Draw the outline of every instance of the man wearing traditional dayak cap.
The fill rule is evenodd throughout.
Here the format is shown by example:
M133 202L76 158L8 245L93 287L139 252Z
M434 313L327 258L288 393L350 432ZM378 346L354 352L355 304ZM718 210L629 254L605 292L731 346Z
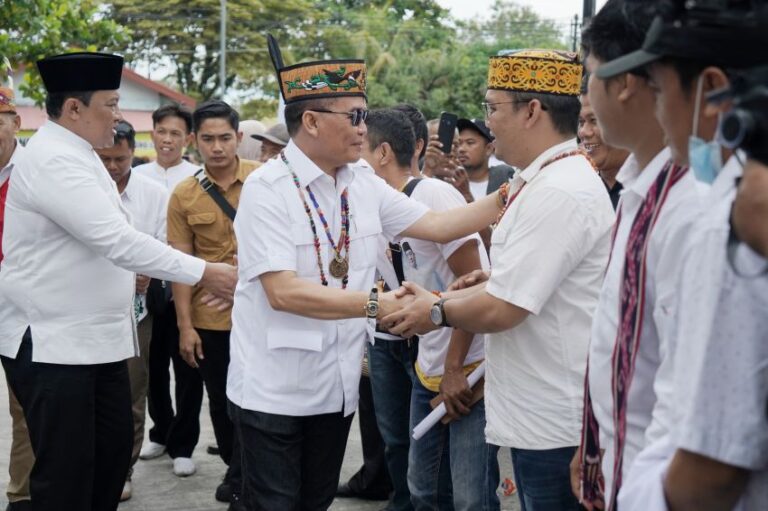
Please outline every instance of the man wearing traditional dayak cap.
M672 349L662 354L662 363L673 368L673 380L658 388L656 409L646 434L646 443L627 473L618 495L617 508L622 511L710 510L719 509L768 510L768 343L765 336L768 331L768 281L765 258L738 241L729 220L746 155L722 147L717 135L722 116L731 108L731 100L708 103L707 99L721 95L745 69L766 64L765 48L768 43L768 5L761 1L727 0L716 2L675 0L668 2L649 28L642 48L597 67L596 75L605 80L640 68L647 71L656 91L656 113L677 164L689 165L697 180L711 185L702 213L693 224L685 246L679 250L680 266Z
M130 389L125 359L138 355L133 300L136 273L189 284L201 283L218 297L231 294L236 270L227 264L210 264L182 253L134 229L115 186L94 149L113 145L116 123L121 119L118 103L123 60L120 56L96 53L75 53L46 58L37 63L47 92L46 107L49 119L30 140L12 172L5 213L4 256L0 278L0 357L11 389L17 396L25 414L36 460L30 477L31 509L66 511L111 511L116 509L129 466L133 434Z
M242 439L245 489L248 510L320 510L329 508L336 492L348 431L357 402L364 345L376 319L402 306L402 301L373 287L379 234L392 238L402 235L445 243L489 226L500 210L497 192L464 208L435 213L385 184L360 157L366 129L366 69L363 60L332 60L284 66L276 42L270 35L270 49L285 104L285 119L291 140L280 155L249 176L243 188L235 224L240 272L232 316L231 353L227 394L232 403L234 420Z
M406 288L418 298L403 311L383 319L383 325L403 321L391 331L406 336L436 328L439 323L477 333L486 333L486 437L489 444L511 448L517 486L523 510L579 510L579 504L570 491L569 464L579 443L582 391L592 318L609 252L610 234L615 215L604 185L586 155L577 148L576 139L582 66L574 53L544 50L521 50L490 58L485 108L487 124L495 138L497 156L508 164L521 169L504 189L509 197L491 237L491 275L470 274L463 285L488 280L470 288L444 293L439 301L427 291L406 283Z

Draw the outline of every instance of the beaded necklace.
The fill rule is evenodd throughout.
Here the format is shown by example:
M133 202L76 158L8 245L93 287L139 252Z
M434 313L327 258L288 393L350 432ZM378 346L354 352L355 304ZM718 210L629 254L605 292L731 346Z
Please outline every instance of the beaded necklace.
M340 235L338 243L334 242L326 219L309 185L305 188L322 223L330 244L334 252L334 256L329 264L329 272L335 278L342 280L342 289L346 289L348 282L350 245L349 238L349 212L348 191L346 187L341 193L341 216L342 222ZM298 177L291 167L283 151L281 157L291 174L309 220L314 239L314 244L322 286L328 286L328 282L325 274L321 251L321 246L314 220ZM346 255L342 257L342 250Z
M593 161L585 151L581 149L577 149L575 150L561 153L545 161L540 167L539 171L543 170L546 167L560 160L568 157L581 155L587 159L594 170L595 168ZM517 191L509 197L503 209L500 213L497 219L496 224L500 223L501 220L511 205L521 192L527 183L525 180Z

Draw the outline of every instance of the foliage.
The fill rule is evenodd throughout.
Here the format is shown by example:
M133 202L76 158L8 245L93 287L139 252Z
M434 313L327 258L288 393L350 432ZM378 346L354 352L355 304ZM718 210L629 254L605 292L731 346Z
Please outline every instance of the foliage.
M220 60L220 0L150 0L139 2L132 0L113 0L110 9L112 18L131 28L134 37L126 52L130 60L153 61L169 65L176 86L183 92L201 100L210 99L220 92L219 64ZM274 74L266 52L266 32L272 32L286 40L286 33L300 31L312 23L314 16L310 0L227 0L226 62L227 66L226 87L251 88L272 80Z
M24 66L33 71L26 74L26 82L19 86L26 95L41 103L44 97L41 81L33 64L41 58L68 51L85 50L90 51L109 50L121 47L127 40L128 30L113 21L106 18L97 1L90 0L7 0L0 3L0 55L8 58L14 68Z

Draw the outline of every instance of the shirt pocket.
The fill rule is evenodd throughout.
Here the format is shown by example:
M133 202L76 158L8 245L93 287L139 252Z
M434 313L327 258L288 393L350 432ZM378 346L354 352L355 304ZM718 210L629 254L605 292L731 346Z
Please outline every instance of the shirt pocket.
M212 212L204 212L200 213L187 215L187 222L196 239L195 241L196 245L206 247L216 246L220 245L222 232L216 225L216 214Z
M296 272L299 277L316 277L318 280L320 274L318 266L317 249L315 246L315 237L311 229L310 224L305 222L291 224L291 236L296 248ZM326 256L328 241L318 237L318 239L324 267L323 270L327 275L329 261Z
M328 377L328 370L323 375L323 333L319 331L303 330L275 327L267 327L267 358L265 366L268 376L263 381L266 388L281 392L315 391L324 385L323 379Z
M377 261L377 254L379 247L378 242L378 238L382 231L381 222L376 218L363 218L357 220L351 225L350 242L350 267L354 269L366 269L375 266Z

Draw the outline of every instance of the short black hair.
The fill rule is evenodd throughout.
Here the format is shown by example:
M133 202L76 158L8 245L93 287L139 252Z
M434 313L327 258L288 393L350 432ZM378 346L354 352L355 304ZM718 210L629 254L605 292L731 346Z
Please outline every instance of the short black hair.
M198 106L193 113L192 118L193 131L197 132L205 120L215 118L222 118L228 121L231 127L237 132L239 127L239 116L238 112L225 102L220 100L210 100Z
M657 61L658 64L670 66L675 71L678 76L682 90L686 97L690 95L693 91L694 83L703 70L708 67L708 64L701 61L670 57L664 57ZM731 76L731 72L724 70L727 76Z
M415 151L416 138L412 123L408 116L400 110L391 109L383 109L371 110L366 121L369 149L373 151L384 142L388 143L394 152L397 163L402 167L409 167Z
M301 120L304 112L316 109L330 109L335 102L335 98L320 98L318 99L306 99L297 101L290 103L285 106L284 114L286 127L291 138L293 138L298 132L301 125Z
M590 21L582 33L582 43L583 56L591 55L602 62L608 62L640 49L643 44L647 32L654 18L658 11L657 2L645 2L625 0L609 0ZM629 72L639 76L648 77L646 67L641 67Z
M544 109L549 115L552 121L553 126L561 135L572 136L576 136L578 128L578 118L581 108L580 100L578 96L568 95L559 95L540 93L535 93L512 91L508 91L516 104L511 105L516 110L523 107L522 105L535 99L539 101Z
M165 105L159 108L152 113L153 129L158 123L162 122L165 118L172 117L177 117L183 120L187 129L187 134L191 133L193 127L192 116L192 112L186 107L180 104L173 103L171 104Z
M429 135L426 118L418 108L411 104L403 103L393 107L393 109L402 112L408 117L412 124L414 131L416 141L420 140L424 141L422 149L418 159L423 158L425 154L429 140Z
M70 98L76 99L82 102L85 106L89 106L90 102L95 91L69 91L65 92L48 93L46 97L45 104L47 115L52 119L57 119L61 118L63 105L66 100Z
M125 140L131 150L134 150L136 145L135 140L135 131L132 125L124 120L118 122L115 130L114 141L114 145L119 145L122 140Z
M589 89L588 84L589 78L589 74L585 71L583 75L580 87L580 95L583 96L588 94Z

